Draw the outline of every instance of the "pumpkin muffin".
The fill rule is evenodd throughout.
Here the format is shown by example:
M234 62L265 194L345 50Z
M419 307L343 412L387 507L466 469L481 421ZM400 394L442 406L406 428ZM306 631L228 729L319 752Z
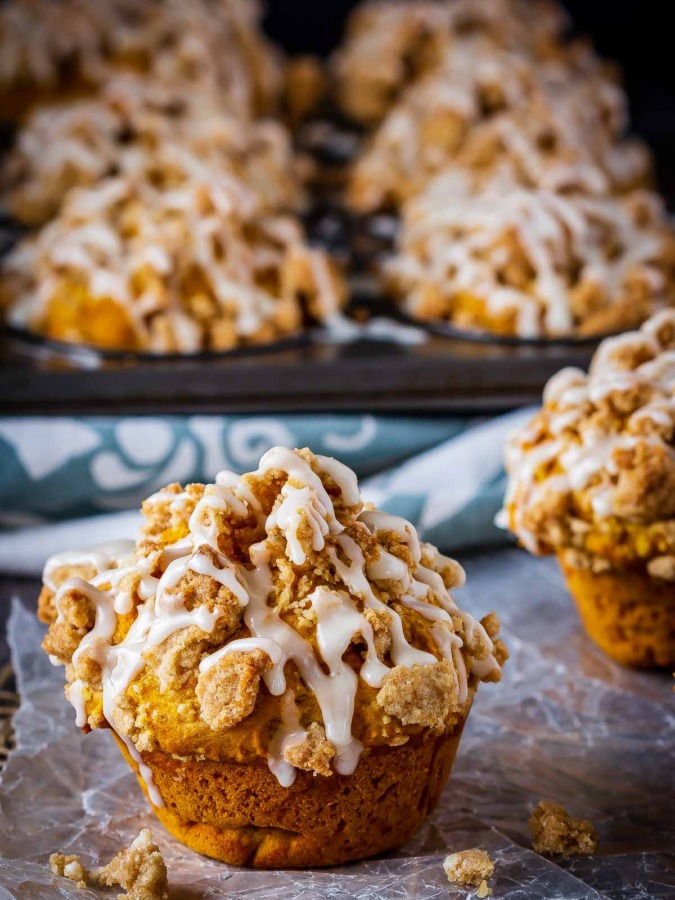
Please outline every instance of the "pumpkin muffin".
M251 0L110 0L101 3L86 0L9 0L0 6L0 94L3 117L22 118L35 104L84 95L103 86L115 70L126 69L162 78L179 73L191 79L196 90L218 89L236 111L242 114L265 110L276 102L283 83L280 62L259 28L259 5Z
M529 54L500 48L481 35L460 41L447 54L443 64L408 88L382 121L352 167L346 200L357 213L368 213L381 208L395 208L420 192L437 173L454 168L470 173L477 189L497 174L525 187L549 189L567 193L579 190L595 194L609 194L644 186L649 182L650 154L641 142L624 138L628 120L624 91L605 73L593 52L584 44L568 49L564 58L541 60Z
M364 506L353 471L333 459L277 447L264 454L257 471L241 476L223 471L212 485L170 485L143 503L145 521L140 540L52 558L46 566L38 613L50 626L43 646L55 664L65 664L68 696L82 729L110 728L159 818L173 835L193 849L230 863L263 867L325 866L372 855L402 844L434 806L446 781L479 681L498 681L506 655L494 613L479 621L457 607L449 592L465 580L461 566L420 541L411 523Z
M162 142L155 152L135 154L119 175L103 179L94 186L71 191L59 214L35 236L23 240L6 259L0 289L10 323L54 339L113 349L157 353L220 350L265 343L299 333L305 319L326 322L338 313L346 295L341 278L324 252L309 247L298 219L267 208L263 188L256 190L240 178L236 165L210 160L179 143ZM261 164L256 177L265 178Z
M301 209L304 199L302 187L306 172L304 161L293 152L289 133L279 121L242 117L229 112L220 97L196 91L187 77L160 80L136 73L115 73L96 96L40 107L31 114L17 136L16 145L5 160L0 177L3 206L16 220L29 225L41 224L56 214L70 189L92 185L109 175L133 174L158 164L164 143L180 144L214 165L231 170L258 193L265 206L274 209Z
M449 323L457 328L519 338L553 338L601 335L638 326L654 311L675 301L675 237L659 196L643 189L619 197L572 194L515 186L511 180L496 178L477 191L471 178L456 170L433 178L425 190L405 206L403 222L394 253L384 265L383 279L408 313L419 319Z
M362 125L373 126L385 116L402 91L420 77L437 69L467 36L479 35L496 47L526 50L534 55L543 57L559 52L558 41L566 25L565 16L557 5L543 0L457 0L451 3L440 3L433 0L370 0L359 5L349 18L344 39L330 62L337 101L343 113Z
M505 521L530 553L556 554L589 635L611 657L629 666L675 668L675 310L658 313L638 330L604 341L596 352L588 375L576 369L564 369L546 385L543 408L526 427L509 439L506 455L509 483L505 504Z

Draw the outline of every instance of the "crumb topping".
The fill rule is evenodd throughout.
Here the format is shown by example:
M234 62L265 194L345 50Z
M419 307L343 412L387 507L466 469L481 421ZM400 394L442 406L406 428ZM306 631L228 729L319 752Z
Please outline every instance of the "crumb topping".
M377 697L377 702L388 715L397 717L405 724L414 724L442 729L450 713L459 707L460 688L454 667L445 660L434 666L431 674L422 666L396 666L386 676Z
M494 865L487 852L481 849L476 848L449 854L444 861L443 867L450 882L462 885L470 885L479 886L478 896L485 897L492 893L485 882L494 874Z
M78 888L82 889L90 885L104 887L120 886L126 892L118 897L130 900L168 900L168 883L166 866L160 850L153 840L149 830L143 829L128 848L122 851L105 866L88 872L82 865L78 856L59 853L51 854L49 861L50 870L56 875L64 876L77 883Z
M264 455L257 471L240 476L224 471L208 487L171 485L143 503L146 522L139 541L54 557L46 566L39 615L51 624L44 645L53 662L66 664L67 694L82 728L113 727L140 768L154 804L162 803L141 755L156 748L180 755L244 761L263 757L282 784L291 785L299 768L322 776L353 771L365 747L401 744L425 729L449 729L467 712L478 682L498 680L507 652L498 637L498 619L492 614L480 622L457 606L449 591L464 582L462 567L419 540L410 522L364 507L354 473L338 461L308 452L274 448ZM88 579L71 576L88 568Z
M539 801L529 822L533 840L533 849L543 855L551 856L560 855L565 856L591 854L596 850L598 842L597 834L591 822L583 819L577 819L569 815L562 806L548 801Z
M295 768L301 769L325 776L330 776L333 772L331 766L336 754L336 748L326 737L324 728L316 722L312 722L307 729L304 739L299 744L292 744L284 749L284 759Z
M675 300L675 239L658 196L639 190L622 197L559 194L548 190L516 187L510 180L494 180L476 192L464 172L452 170L435 177L421 194L406 205L396 253L386 264L385 276L410 313L426 319L448 319L459 327L488 330L524 337L600 334L636 326L655 311Z
M200 714L212 729L227 728L238 723L252 712L258 695L261 675L272 668L272 663L268 655L260 649L249 651L236 651L226 654L210 668L201 671L197 683L196 694L200 707Z
M510 439L506 455L509 483L505 504L509 525L527 549L535 553L572 552L581 566L618 565L643 560L654 577L673 581L675 554L675 311L661 311L638 330L605 340L596 351L588 376L578 370L564 369L549 381L544 394L544 407L533 420Z
M153 841L149 830L144 829L127 849L123 850L105 866L92 872L94 882L103 886L120 886L124 889L129 900L168 900L168 885L166 864L158 847Z

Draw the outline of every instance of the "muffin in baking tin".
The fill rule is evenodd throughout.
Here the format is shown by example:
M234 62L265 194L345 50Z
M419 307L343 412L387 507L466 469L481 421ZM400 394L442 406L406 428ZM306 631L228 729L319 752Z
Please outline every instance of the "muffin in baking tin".
M672 228L657 196L650 192L652 160L646 145L630 136L626 98L616 75L584 42L567 40L562 16L552 7L536 8L509 1L471 4L399 3L394 0L366 4L357 10L334 62L338 99L345 111L370 129L348 172L345 197L348 207L367 224L383 212L398 218L397 238L373 265L385 294L394 297L412 317L457 332L514 339L570 339L594 337L638 326L654 311L674 303Z
M46 566L39 616L51 624L43 645L54 663L66 665L67 694L82 729L110 728L161 821L177 838L199 852L233 863L272 868L329 865L374 854L401 844L435 804L448 775L479 681L498 681L506 655L494 613L479 621L458 607L449 592L465 580L460 566L420 540L410 522L364 506L353 471L333 459L278 447L264 454L257 471L241 476L223 471L212 485L170 485L143 503L145 522L140 540L53 558Z
M91 186L107 176L122 174L134 176L153 167L161 168L161 157L166 144L179 144L222 171L232 171L257 193L266 207L277 210L300 210L305 204L303 184L307 162L293 152L290 135L280 121L237 116L228 110L217 93L197 92L187 78L159 80L134 73L115 73L96 96L37 108L26 121L0 172L3 208L18 221L28 225L39 225L55 215L72 188Z
M531 553L557 555L589 636L611 657L630 666L674 668L675 664L675 311L669 310L656 314L638 330L605 340L596 352L588 375L576 369L565 369L551 379L545 390L543 408L508 444L506 455L509 484L505 504L505 521Z
M552 338L601 335L637 326L653 312L675 301L675 237L659 197L650 191L635 191L620 197L557 193L549 190L519 187L498 177L477 191L471 179L456 171L437 176L420 195L407 204L395 251L384 265L383 279L413 317L449 322L459 328L522 338Z
M574 191L604 195L646 186L650 178L650 153L640 141L624 138L628 120L624 93L584 44L568 49L562 58L544 60L496 47L483 37L462 40L437 69L408 88L375 131L351 167L346 199L357 214L398 207L422 191L436 174L456 169L473 178L477 188L497 175L519 185L567 193Z
M326 322L339 313L345 294L342 277L323 251L309 247L298 219L269 209L260 195L234 171L210 163L184 146L164 142L142 171L104 179L94 186L71 191L59 214L35 236L24 239L5 260L0 292L11 324L59 340L93 345L108 349L163 353L229 349L273 341L299 332L306 318Z

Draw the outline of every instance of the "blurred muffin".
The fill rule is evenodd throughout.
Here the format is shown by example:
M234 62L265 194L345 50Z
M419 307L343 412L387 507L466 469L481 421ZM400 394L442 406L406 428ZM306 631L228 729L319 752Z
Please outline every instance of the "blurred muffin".
M675 301L675 238L659 197L647 191L635 191L621 197L598 197L515 187L510 179L494 180L478 191L470 178L454 171L434 178L423 192L406 205L395 253L385 265L384 279L410 314L424 320L449 322L458 328L524 338L588 336L609 333L637 326L656 310Z
M54 216L70 189L92 185L109 175L133 174L153 164L164 143L180 144L211 163L231 170L257 192L264 205L272 209L299 209L303 204L304 163L294 154L286 128L272 120L242 118L224 110L221 103L208 93L196 92L189 79L159 80L132 73L115 73L96 96L35 109L18 134L15 146L5 161L0 176L3 206L16 220L29 225L41 224Z
M498 175L507 176L516 184L567 192L574 190L603 194L645 186L649 180L650 155L643 143L623 139L628 120L624 93L604 71L592 52L582 44L568 50L563 58L543 60L511 50L502 50L482 37L465 39L452 48L444 63L405 91L376 130L352 169L347 197L350 207L363 214L384 207L396 207L419 192L437 173L456 167L470 173L477 187Z
M527 48L535 55L546 55L553 50L567 20L558 6L543 0L458 0L452 3L439 3L432 0L370 0L357 7L348 22L344 40L331 61L338 103L345 114L364 125L373 125L385 116L402 91L419 77L432 71L455 50L456 44L469 35L480 35L496 46L513 49Z
M77 96L103 86L114 70L122 68L155 75L160 79L179 74L192 80L196 91L216 88L227 98L231 108L241 114L268 108L278 98L282 77L280 62L260 32L258 4L248 0L108 0L99 3L84 0L9 0L0 6L0 92L4 117L21 117L37 103Z
M368 856L402 844L435 804L449 771L479 681L498 681L506 652L496 635L498 623L494 613L479 622L457 607L449 592L464 582L462 567L419 540L411 523L363 506L354 472L331 458L276 447L264 455L257 471L241 476L223 471L212 485L170 485L142 504L146 520L140 541L53 558L46 566L39 612L51 626L43 645L53 662L66 665L67 693L83 729L110 728L161 821L176 837L195 850L231 863L268 867L326 866Z
M213 164L185 147L163 141L155 154L143 156L141 171L101 180L96 186L72 191L55 219L34 237L25 238L6 259L0 292L10 322L51 338L113 349L190 353L205 349L221 350L273 341L298 332L306 318L327 321L337 313L346 297L342 280L322 251L309 248L298 219L266 209L260 193L242 181L235 169Z
M576 369L564 369L549 382L544 393L544 406L531 423L510 439L506 454L509 483L505 504L507 524L531 553L557 555L589 636L612 658L634 667L675 667L675 310L659 312L638 330L602 342L595 355L588 376Z

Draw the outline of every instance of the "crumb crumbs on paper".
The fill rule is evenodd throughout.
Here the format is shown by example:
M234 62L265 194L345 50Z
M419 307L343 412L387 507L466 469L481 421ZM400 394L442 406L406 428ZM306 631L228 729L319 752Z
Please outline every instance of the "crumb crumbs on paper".
M82 866L80 859L74 855L59 853L52 853L49 859L49 868L56 875L65 877L76 883L76 887L81 889L86 887L89 874L86 869Z
M478 886L476 896L482 898L490 896L492 891L487 884L487 880L494 874L494 865L487 852L481 849L476 848L449 854L444 861L443 867L450 883Z
M573 818L561 805L547 801L539 801L529 821L529 824L533 839L533 849L540 854L548 856L560 855L566 856L592 854L598 846L598 836L592 823L588 820Z
M66 877L75 882L78 888L89 886L120 886L126 892L118 896L127 900L168 900L168 885L166 865L158 847L153 841L149 830L144 828L129 847L117 854L107 865L89 872L85 869L78 856L60 853L55 853L50 856L49 867L54 874Z

